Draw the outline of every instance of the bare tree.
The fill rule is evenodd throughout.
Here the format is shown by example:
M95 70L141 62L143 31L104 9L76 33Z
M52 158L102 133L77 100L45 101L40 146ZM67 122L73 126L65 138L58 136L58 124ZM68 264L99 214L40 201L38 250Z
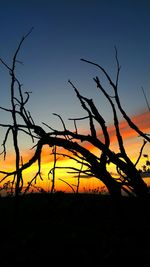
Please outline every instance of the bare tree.
M14 178L12 182L12 184L16 183L15 188L15 195L18 196L20 191L22 190L23 182L22 176L22 172L20 168L21 161L21 157L18 142L18 132L19 130L17 121L17 117L18 113L17 109L18 103L22 112L24 106L28 100L28 94L27 92L27 97L25 101L24 102L21 89L22 85L17 78L15 72L16 65L17 63L21 63L17 58L19 52L22 45L24 41L30 34L32 30L32 29L24 36L23 36L16 50L12 59L12 65L8 66L1 58L0 61L8 70L11 78L10 90L11 104L11 109L8 109L1 107L0 108L6 111L11 113L12 119L12 125L1 125L2 127L6 127L7 129L3 145L4 151L3 149L4 156L4 160L6 156L6 142L9 134L11 131L13 138L13 142L16 158L15 163L16 161L16 170L14 174ZM15 93L16 86L17 86L19 91L20 97L20 101L16 98Z
M98 68L102 73L114 91L114 95L110 96L102 85L99 78L95 76L94 81L97 87L104 95L111 107L114 120L114 124L119 150L119 154L111 150L110 146L111 142L108 128L104 119L93 100L83 96L76 87L70 80L68 82L72 87L82 107L87 113L87 117L73 118L75 130L73 131L68 130L61 116L57 114L53 114L60 119L63 127L62 131L54 129L46 123L43 123L43 127L36 125L30 113L26 108L26 104L30 97L29 92L25 92L25 98L22 92L22 88L21 84L17 78L15 72L15 66L18 61L17 56L23 42L30 33L31 31L21 40L13 58L13 63L11 69L1 58L1 63L8 69L11 77L11 101L12 109L0 108L12 114L13 124L8 125L0 124L1 127L6 127L7 129L3 144L4 149L3 153L6 158L6 144L9 133L12 132L13 136L15 153L16 153L16 168L13 172L0 171L4 176L2 180L3 181L9 177L14 177L12 184L16 181L15 192L17 196L23 187L23 181L22 172L36 162L38 162L38 169L36 175L32 178L25 191L26 192L34 181L39 177L42 179L41 170L41 162L42 146L47 145L53 149L54 157L54 166L52 171L53 177L52 192L54 189L55 169L60 167L56 165L57 155L61 155L69 158L75 161L79 167L73 167L63 166L78 177L78 183L81 176L88 177L94 176L103 182L112 196L117 198L121 196L122 191L137 196L144 196L147 194L148 190L147 186L143 180L141 174L137 168L137 164L141 157L145 144L150 141L150 139L147 134L143 133L133 122L122 107L118 93L118 84L120 69L116 47L115 49L115 57L117 65L116 81L114 83L103 67L96 63L83 59L80 60ZM116 106L117 106L119 110L128 124L137 134L143 138L143 142L136 163L132 162L126 151L121 133ZM33 142L37 142L34 146L34 154L26 163L22 162L18 144L18 132L21 131L25 134L30 136ZM79 120L87 120L89 131L87 134L81 134L77 125ZM116 167L119 177L117 180L108 169L109 163L113 163ZM95 147L99 152L99 156L96 155L91 151L86 148L86 143L88 143ZM16 97L14 93L14 87L16 84L19 91L19 97ZM56 149L58 147L63 147L64 149L64 153L58 153ZM98 136L98 131L100 127L103 135L103 139ZM22 123L18 123L17 118L22 119ZM68 155L65 151L69 151Z

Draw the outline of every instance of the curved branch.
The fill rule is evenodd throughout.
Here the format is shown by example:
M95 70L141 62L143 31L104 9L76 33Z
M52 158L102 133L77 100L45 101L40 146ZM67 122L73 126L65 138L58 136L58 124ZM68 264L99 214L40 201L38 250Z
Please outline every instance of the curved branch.
M114 84L114 83L108 74L105 69L98 64L84 59L81 59L81 61L88 63L95 66L99 68L105 76L114 90L115 95L115 99L118 107L120 111L130 127L131 128L135 131L141 136L149 142L150 142L150 138L139 129L138 127L130 118L126 113L124 109L122 108L119 97L118 92L117 83L118 85L118 77L116 80L116 84ZM117 62L118 60L117 54L116 53ZM116 74L119 75L119 74L120 73Z
M65 183L71 188L74 193L75 193L75 191L73 187L74 186L72 186L67 182L60 178L57 180L59 180Z

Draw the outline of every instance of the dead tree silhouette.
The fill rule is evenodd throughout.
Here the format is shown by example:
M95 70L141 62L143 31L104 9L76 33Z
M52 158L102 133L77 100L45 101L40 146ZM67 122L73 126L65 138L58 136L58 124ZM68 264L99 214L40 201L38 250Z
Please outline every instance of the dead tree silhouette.
M109 103L112 110L116 135L119 149L119 154L111 150L110 146L111 142L109 132L104 119L93 100L83 96L76 87L69 79L69 83L73 89L82 107L87 113L87 117L73 118L75 130L73 131L68 130L62 118L59 114L55 114L61 121L63 127L62 131L54 129L47 123L43 123L43 126L36 125L30 113L26 107L30 97L30 92L25 92L25 96L22 91L22 86L15 72L18 54L25 39L28 37L32 30L21 39L21 40L14 55L12 67L9 67L1 58L0 60L3 65L7 68L11 77L11 109L0 107L3 110L12 114L13 123L9 125L5 124L0 124L0 126L7 129L3 143L3 153L5 159L6 155L6 144L9 134L12 132L14 144L14 148L16 155L16 167L14 171L9 172L1 170L0 173L4 175L1 182L12 176L12 187L15 183L15 195L17 196L22 192L24 181L22 173L25 169L29 168L36 162L38 163L38 167L36 175L31 180L24 192L27 192L32 184L39 176L42 180L41 167L41 159L42 149L44 145L48 145L54 151L55 155L54 163L53 176L55 181L56 156L61 155L73 160L81 167L71 167L65 166L63 167L70 170L74 173L88 177L94 176L103 182L107 188L111 196L119 198L121 197L123 191L130 195L131 194L137 196L144 196L147 194L148 190L146 183L142 179L141 174L137 168L137 164L140 159L144 148L147 142L150 142L150 138L138 128L122 107L118 93L118 83L120 70L120 66L117 53L117 49L115 47L115 58L117 65L117 73L115 83L110 77L104 68L99 64L83 59L81 61L92 65L99 69L113 89L114 95L110 96L102 85L98 76L94 78L97 88L101 91ZM116 105L120 111L130 128L143 138L143 143L139 152L139 156L136 162L134 163L127 154L121 134ZM26 162L22 162L18 142L18 134L20 131L31 137L32 141L35 143L33 156ZM78 120L88 120L88 126L89 130L88 134L80 134L77 124ZM114 164L119 175L118 179L114 178L110 171L107 168L110 163ZM99 152L99 156L96 155L91 151L86 148L85 143L88 143L95 147ZM60 147L64 148L64 152L59 154L56 150L56 147ZM19 96L15 96L14 86L17 86L19 92ZM99 138L98 134L98 128L102 131L103 139ZM68 150L70 154L64 153ZM54 189L54 185L53 183L52 192Z

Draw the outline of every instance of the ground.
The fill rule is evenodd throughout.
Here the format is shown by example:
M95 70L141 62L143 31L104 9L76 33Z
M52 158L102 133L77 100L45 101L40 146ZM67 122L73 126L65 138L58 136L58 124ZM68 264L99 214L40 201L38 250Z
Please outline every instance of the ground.
M1 237L1 255L0 266L25 266L29 265L34 266L40 265L45 266L60 265L74 266L78 265L85 266L99 266L103 267L130 266L150 266L150 197L146 199L138 199L125 197L121 200L114 201L108 196L104 196L93 194L65 194L60 192L52 195L44 194L32 194L20 198L19 205L16 210L15 198L9 197L0 199L0 211L1 217L0 221Z

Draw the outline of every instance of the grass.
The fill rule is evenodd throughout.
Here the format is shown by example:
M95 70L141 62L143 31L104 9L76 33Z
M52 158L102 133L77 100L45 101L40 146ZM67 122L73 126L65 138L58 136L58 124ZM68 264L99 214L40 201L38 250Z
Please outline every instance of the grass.
M111 197L95 194L67 194L59 192L51 195L45 194L31 194L21 197L17 213L15 207L15 199L11 197L0 198L0 210L1 218L0 222L1 236L1 258L0 262L2 267L15 265L20 266L26 266L30 263L33 267L40 264L43 266L52 266L52 263L71 266L79 265L84 266L100 266L104 267L119 266L134 266L138 265L147 266L147 262L150 262L150 197L144 200L123 197L122 201L112 201Z

